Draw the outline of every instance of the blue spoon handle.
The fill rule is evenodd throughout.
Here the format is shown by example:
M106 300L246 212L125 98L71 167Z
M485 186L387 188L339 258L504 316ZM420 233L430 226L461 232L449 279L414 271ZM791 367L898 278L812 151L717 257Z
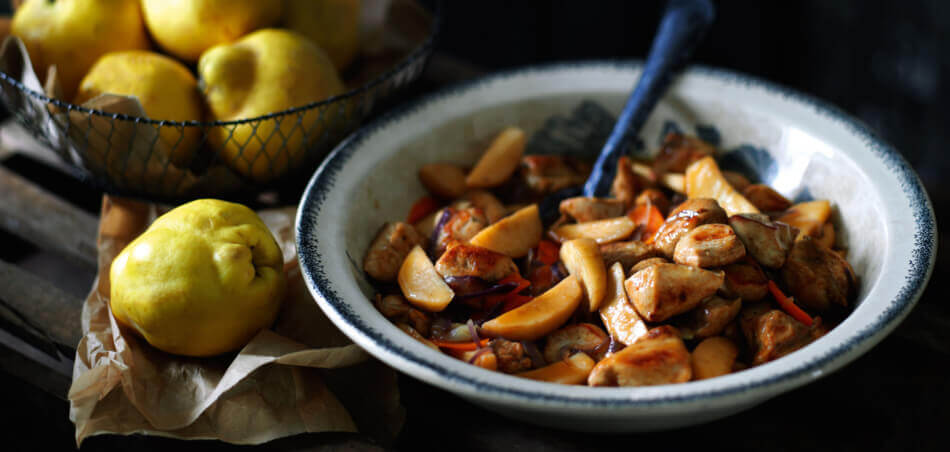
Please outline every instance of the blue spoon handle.
M669 0L641 75L598 158L583 189L584 197L606 197L609 193L618 159L624 152L629 138L638 134L659 99L665 92L677 71L683 67L713 21L716 11L709 0Z

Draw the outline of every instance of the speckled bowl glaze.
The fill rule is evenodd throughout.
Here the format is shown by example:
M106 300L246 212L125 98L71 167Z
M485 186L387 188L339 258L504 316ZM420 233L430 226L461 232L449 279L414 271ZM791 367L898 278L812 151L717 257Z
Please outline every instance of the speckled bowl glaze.
M300 202L296 228L301 268L316 302L343 332L377 358L407 374L510 417L533 423L580 431L625 432L667 429L704 422L741 411L833 372L863 354L889 334L911 310L930 277L936 249L936 229L932 206L917 176L898 152L859 122L830 105L775 84L724 70L696 67L683 73L660 103L640 135L644 151L655 150L664 131L675 127L715 142L724 152L724 164L741 166L792 199L825 198L832 200L839 243L849 249L848 257L859 277L859 295L855 311L831 332L806 347L776 361L722 377L683 384L628 388L590 388L537 382L480 369L425 347L389 323L370 302L375 292L360 266L365 251L382 223L404 218L411 204L425 192L417 178L417 169L426 162L450 161L471 166L490 139L504 126L516 124L531 133L553 114L567 114L583 100L593 100L618 113L642 68L639 63L587 62L534 67L498 74L448 88L388 114L342 142L314 175Z

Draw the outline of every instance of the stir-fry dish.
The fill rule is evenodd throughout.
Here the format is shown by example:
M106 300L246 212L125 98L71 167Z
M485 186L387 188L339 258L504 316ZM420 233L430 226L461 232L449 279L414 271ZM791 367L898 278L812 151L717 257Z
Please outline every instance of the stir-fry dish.
M430 163L419 169L419 179L430 194L414 203L405 220L385 224L367 250L362 267L377 284L376 306L383 315L422 344L479 367L541 381L598 386L638 386L684 382L723 375L780 358L814 341L845 317L856 294L856 276L836 243L829 200L793 203L765 184L755 184L741 174L719 169L714 147L695 137L670 132L652 162L620 158L610 198L573 197L559 203L559 219L545 226L538 203L557 190L583 184L590 170L589 162L553 155L525 155L525 132L513 126L501 132L471 169L449 163Z

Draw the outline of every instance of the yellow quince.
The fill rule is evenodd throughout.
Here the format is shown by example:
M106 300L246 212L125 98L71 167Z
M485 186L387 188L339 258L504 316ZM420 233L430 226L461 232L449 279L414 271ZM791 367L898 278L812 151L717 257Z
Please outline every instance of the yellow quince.
M285 27L301 33L308 37L325 50L337 69L342 71L350 64L358 53L360 44L359 35L359 25L361 4L360 0L284 0L283 9L283 22Z
M324 51L303 35L289 30L265 29L250 34L231 44L219 45L208 50L199 58L198 69L202 90L213 118L224 121L256 117L325 99L343 93L343 84L336 70ZM335 113L314 108L301 113L229 126L215 127L210 132L210 142L222 153L218 156L238 173L259 182L266 182L281 176L294 164L303 161L305 150L324 133L322 121L330 121L325 116Z
M167 52L187 62L195 62L204 51L216 45L232 42L254 30L274 25L281 16L281 1L243 0L142 0L142 7L146 23L153 38Z
M203 103L195 78L183 64L166 56L150 51L135 50L110 53L100 58L81 82L75 103L80 104L101 94L107 93L137 97L148 118L159 120L190 121L203 119ZM175 127L167 126L160 129L159 136L164 145L159 148L169 151L171 160L180 166L189 166L200 141L201 131L196 127Z
M150 48L138 0L29 0L19 7L14 15L11 32L23 41L29 53L34 69L41 80L45 80L49 66L56 65L58 78L61 84L65 100L72 100L80 80L101 55L114 51Z
M110 271L112 313L120 324L132 329L157 348L171 353L196 357L211 356L236 350L242 347L259 331L270 326L276 317L286 288L282 252L271 233L255 213L243 205L210 199L202 199L185 204L161 216L141 235L126 246L113 262Z

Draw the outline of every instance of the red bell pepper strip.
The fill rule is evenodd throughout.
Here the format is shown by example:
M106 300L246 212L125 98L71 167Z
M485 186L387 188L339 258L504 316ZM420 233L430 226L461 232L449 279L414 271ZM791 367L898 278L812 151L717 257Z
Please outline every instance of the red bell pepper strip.
M423 196L414 203L409 212L407 219L408 223L413 224L417 222L438 209L440 205L439 201L430 196Z
M768 289L779 305L784 311L797 320L807 326L811 326L814 320L804 311L794 303L794 299L783 294L777 285L772 280L768 280L767 285Z

